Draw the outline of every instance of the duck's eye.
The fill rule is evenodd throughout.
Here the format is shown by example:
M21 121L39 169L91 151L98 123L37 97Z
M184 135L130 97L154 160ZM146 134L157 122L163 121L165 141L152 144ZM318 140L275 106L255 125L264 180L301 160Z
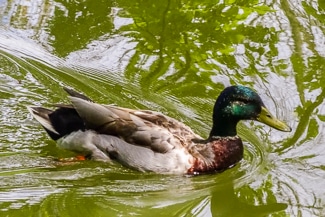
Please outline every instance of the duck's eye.
M233 104L237 105L242 106L248 103L244 101L235 101Z
M241 98L236 101L235 102L235 103L240 105L244 105L252 103L253 102L246 98Z

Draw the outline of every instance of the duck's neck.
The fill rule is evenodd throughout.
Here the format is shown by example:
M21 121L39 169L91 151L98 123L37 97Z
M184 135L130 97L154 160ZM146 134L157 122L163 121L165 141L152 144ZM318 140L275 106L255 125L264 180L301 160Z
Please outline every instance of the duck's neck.
M232 137L237 135L237 132L236 127L239 120L231 119L233 118L218 116L220 117L214 117L213 119L213 123L212 130L211 130L209 138L216 137Z

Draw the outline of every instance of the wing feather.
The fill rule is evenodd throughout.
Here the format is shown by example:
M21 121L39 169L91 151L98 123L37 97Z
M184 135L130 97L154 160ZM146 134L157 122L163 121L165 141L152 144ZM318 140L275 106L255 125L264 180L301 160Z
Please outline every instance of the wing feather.
M72 103L74 107L85 122L87 127L103 134L112 135L117 136L127 142L132 144L146 147L161 153L165 153L174 149L175 148L182 148L186 144L191 144L193 139L198 139L202 138L197 135L186 125L176 120L158 112L143 110L137 110L127 109L110 105L102 105L85 100L81 98L70 97Z

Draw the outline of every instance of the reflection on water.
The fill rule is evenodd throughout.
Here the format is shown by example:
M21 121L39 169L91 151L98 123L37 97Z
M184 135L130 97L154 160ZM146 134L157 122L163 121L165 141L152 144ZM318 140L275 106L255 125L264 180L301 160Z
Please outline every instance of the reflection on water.
M324 216L325 145L324 132L325 110L324 95L324 60L325 22L324 18L325 6L321 0L297 2L288 1L261 3L254 1L235 1L231 4L206 0L177 2L169 1L93 1L76 3L67 1L0 1L0 181L0 212L10 216L78 216L127 216L131 215L188 216ZM245 143L245 157L238 165L224 173L194 177L170 176L138 173L118 165L109 165L97 162L84 162L72 164L60 164L56 159L73 155L56 148L43 131L27 113L25 105L46 105L67 100L60 86L69 86L82 91L99 103L115 103L121 106L157 110L183 121L205 137L209 131L212 107L216 97L224 86L235 83L250 86L257 90L270 110L294 128L292 134L285 134L256 123L247 122L239 125L239 132Z

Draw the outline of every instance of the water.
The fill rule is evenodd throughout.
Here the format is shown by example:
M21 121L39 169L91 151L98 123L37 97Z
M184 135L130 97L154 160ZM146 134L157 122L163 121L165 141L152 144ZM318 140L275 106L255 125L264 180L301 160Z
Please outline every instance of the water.
M324 86L325 4L321 1L219 1L186 1L182 2L164 1L90 1L86 2L54 1L0 1L0 216L167 216L325 216L325 152L324 123L325 119ZM277 117L286 121L294 130L290 133L280 132L258 123L247 121L238 126L239 133L245 142L245 157L238 165L220 174L192 177L160 175L133 171L117 164L111 165L99 162L59 163L58 158L75 156L69 152L58 149L35 120L27 112L25 105L40 105L49 106L53 103L68 102L62 86L66 86L81 91L97 102L110 103L133 108L157 110L183 121L204 137L208 135L211 124L211 113L215 98L226 85L239 84L252 87L259 93L267 106Z

